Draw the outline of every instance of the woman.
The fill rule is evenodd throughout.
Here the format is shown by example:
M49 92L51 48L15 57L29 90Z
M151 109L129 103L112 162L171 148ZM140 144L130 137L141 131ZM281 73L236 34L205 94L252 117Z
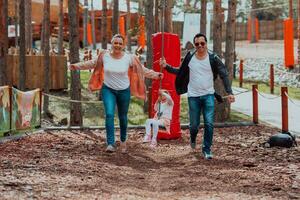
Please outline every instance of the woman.
M125 53L124 50L124 37L118 34L113 36L111 42L112 46L110 51L104 50L100 53L97 59L85 62L73 64L69 65L71 70L90 69L95 68L89 82L89 89L93 91L101 89L102 95L102 99L104 104L106 133L107 146L106 151L109 152L115 152L116 148L115 142L114 123L114 115L115 107L117 104L120 128L121 152L126 154L127 125L128 123L127 116L130 100L130 94L142 99L146 99L145 90L144 77L155 79L163 78L163 74L146 68L142 65L137 57L133 55Z
M170 122L172 118L172 114L174 103L170 95L167 90L161 90L163 89L159 90L159 96L154 106L154 110L156 111L154 118L148 119L147 118L145 126L146 132L146 133L144 137L143 143L151 142L150 146L154 149L157 145L157 138L159 127L160 126L164 126L169 134L170 134ZM151 127L152 129L152 139L151 136Z

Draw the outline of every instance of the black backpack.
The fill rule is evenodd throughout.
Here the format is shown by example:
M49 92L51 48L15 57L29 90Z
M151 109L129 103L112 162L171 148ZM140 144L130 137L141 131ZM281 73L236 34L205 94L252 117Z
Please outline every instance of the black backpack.
M286 133L279 133L272 136L271 136L265 144L265 146L273 147L277 146L280 147L284 147L288 148L292 147L297 146L296 138L297 137L289 132L284 132Z

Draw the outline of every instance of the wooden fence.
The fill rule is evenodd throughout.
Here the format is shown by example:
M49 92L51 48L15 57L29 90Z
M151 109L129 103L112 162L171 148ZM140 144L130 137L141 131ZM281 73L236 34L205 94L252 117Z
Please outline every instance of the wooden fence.
M283 40L283 19L278 19L280 20L268 21L263 20L259 21L259 39L268 40ZM248 27L247 23L237 23L236 26L236 40L247 40L248 31ZM173 31L174 33L179 35L180 38L184 37L183 36L183 22L173 22ZM226 23L222 23L222 40L225 41L226 37ZM297 19L294 19L294 38L297 38ZM213 30L211 24L211 33L210 37L212 38Z
M44 57L41 55L26 55L26 81L25 86L27 89L44 88ZM60 56L56 55L54 56L50 56L50 84L49 88L53 90L61 89L65 89L68 87L67 80L67 60L65 56ZM19 55L7 55L7 67L6 69L8 77L7 77L9 85L15 86L19 88Z

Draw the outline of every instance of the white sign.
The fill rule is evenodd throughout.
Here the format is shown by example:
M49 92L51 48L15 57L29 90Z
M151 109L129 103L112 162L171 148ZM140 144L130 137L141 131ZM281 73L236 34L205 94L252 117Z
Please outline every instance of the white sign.
M186 44L189 40L192 44L193 42L193 38L196 34L200 32L200 14L198 13L185 13L184 17L183 34L183 42L182 44L184 48Z
M9 37L12 38L10 37L15 37L16 33L15 32L15 25L8 25L8 37ZM18 27L18 37L20 35L19 26L18 24L17 29Z

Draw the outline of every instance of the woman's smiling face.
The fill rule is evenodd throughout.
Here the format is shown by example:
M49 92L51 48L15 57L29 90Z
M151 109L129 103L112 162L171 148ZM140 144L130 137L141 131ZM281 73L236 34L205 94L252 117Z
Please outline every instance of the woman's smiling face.
M124 48L124 42L122 38L120 37L115 37L114 39L113 37L112 44L112 50L116 53L117 53L121 52Z

